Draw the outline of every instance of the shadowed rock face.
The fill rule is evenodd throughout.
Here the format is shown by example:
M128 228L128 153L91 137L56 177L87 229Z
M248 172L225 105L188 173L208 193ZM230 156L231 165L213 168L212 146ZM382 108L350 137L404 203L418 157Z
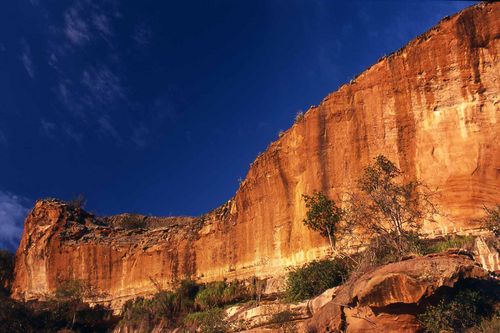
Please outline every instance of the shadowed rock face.
M125 299L154 292L158 286L167 287L173 280L189 276L205 281L284 274L284 267L303 263L325 255L329 246L319 234L310 231L301 223L306 211L301 195L320 189L335 198L356 187L356 179L377 154L384 154L398 165L409 178L422 180L432 187L438 187L442 194L437 200L442 213L447 215L436 224L424 223L424 229L430 232L446 232L475 228L472 220L482 213L482 205L490 206L500 201L499 88L500 4L480 4L442 21L434 28L395 53L381 60L351 82L325 98L318 107L313 107L277 141L255 160L235 196L224 205L200 218L149 218L127 215L99 219L56 201L39 201L27 219L24 233L17 255L13 296L17 298L32 298L53 291L59 279L83 279L107 294L116 307ZM136 229L127 229L127 223L139 223Z

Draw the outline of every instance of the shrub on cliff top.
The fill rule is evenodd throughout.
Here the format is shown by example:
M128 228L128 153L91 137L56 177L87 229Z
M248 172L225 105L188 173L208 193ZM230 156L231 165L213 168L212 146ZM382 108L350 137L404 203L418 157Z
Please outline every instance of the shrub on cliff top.
M302 121L304 118L304 112L300 111L301 112L297 112L295 118L295 123Z
M285 295L285 299L291 302L296 302L311 298L316 296L328 289L340 285L347 279L349 272L348 266L344 260L338 259L334 260L323 260L311 262L299 268L294 269L289 272L287 279Z
M71 208L76 209L83 209L87 201L83 194L79 194L78 196L68 201L67 202L67 203Z

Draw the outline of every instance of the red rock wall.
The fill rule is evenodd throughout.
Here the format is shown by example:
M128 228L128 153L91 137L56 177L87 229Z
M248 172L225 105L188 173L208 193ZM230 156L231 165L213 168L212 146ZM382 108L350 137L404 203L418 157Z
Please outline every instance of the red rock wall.
M439 189L442 195L438 200L442 213L447 214L436 224L425 224L426 230L455 231L474 227L472 219L480 215L482 206L500 202L499 89L500 4L482 4L470 8L446 20L396 53L378 62L351 82L325 98L320 105L309 110L305 116L257 158L233 199L197 222L186 223L177 229L159 229L130 233L114 230L100 231L90 224L87 235L100 235L97 239L87 236L72 242L59 240L59 233L68 227L57 214L65 214L56 203L39 202L27 221L22 242L17 254L16 278L14 282L14 297L28 298L53 291L58 279L76 278L86 280L108 294L107 299L119 300L155 291L155 284L166 286L173 278L191 275L205 281L225 278L241 278L282 274L286 266L302 263L326 254L327 244L317 233L311 232L301 223L306 210L300 195L317 190L325 191L335 198L353 189L362 169L377 155L382 153L397 163L410 178L418 178ZM43 211L60 211L44 218ZM45 218L48 226L34 225Z

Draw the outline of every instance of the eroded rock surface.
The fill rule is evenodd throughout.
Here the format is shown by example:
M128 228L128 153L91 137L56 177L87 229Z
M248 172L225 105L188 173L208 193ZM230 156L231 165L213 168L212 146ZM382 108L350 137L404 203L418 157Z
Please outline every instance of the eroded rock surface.
M36 298L53 291L59 280L78 279L86 281L106 295L101 299L111 301L116 308L126 299L155 292L159 286L166 287L174 280L189 276L204 281L276 276L284 273L287 266L300 264L325 255L329 246L318 233L309 231L302 222L306 209L301 195L319 189L334 198L353 189L362 170L377 155L382 153L398 164L408 178L417 178L442 191L438 204L445 217L436 224L424 224L428 232L443 233L477 227L472 221L481 214L483 205L491 206L500 201L499 90L500 3L477 5L447 19L397 52L382 59L351 82L325 98L256 159L234 197L224 205L202 217L165 219L127 216L98 219L80 210L72 210L57 201L39 201L27 218L24 233L17 255L13 296L19 299ZM119 226L131 219L140 226L130 230ZM412 295L422 291L415 285Z

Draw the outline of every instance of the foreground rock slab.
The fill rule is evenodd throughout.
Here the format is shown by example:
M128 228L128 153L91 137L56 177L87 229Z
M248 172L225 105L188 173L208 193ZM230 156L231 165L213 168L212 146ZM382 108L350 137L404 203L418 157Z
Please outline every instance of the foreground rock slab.
M440 253L389 264L373 269L350 281L339 289L335 297L311 318L301 325L304 331L327 332L339 332L343 330L349 332L419 332L421 329L416 319L416 313L426 300L447 288L455 288L460 283L468 280L485 281L490 279L488 271L484 269L467 254L447 253Z

